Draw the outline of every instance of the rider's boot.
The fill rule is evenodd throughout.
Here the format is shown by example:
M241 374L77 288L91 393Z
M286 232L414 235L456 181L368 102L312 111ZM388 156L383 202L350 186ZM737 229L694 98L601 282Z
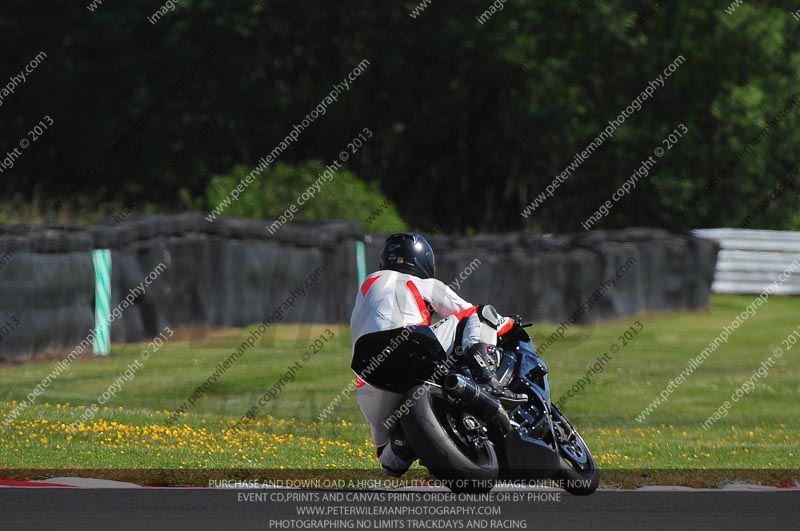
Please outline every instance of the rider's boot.
M482 342L478 342L469 346L464 352L465 359L468 367L478 385L497 397L503 402L520 403L525 403L527 400L527 396L523 394L516 394L503 387L496 377L495 371L498 362L497 347L488 345Z
M389 443L378 449L378 456L385 474L394 477L400 477L406 472L417 458L416 454L407 442L399 427L391 431Z

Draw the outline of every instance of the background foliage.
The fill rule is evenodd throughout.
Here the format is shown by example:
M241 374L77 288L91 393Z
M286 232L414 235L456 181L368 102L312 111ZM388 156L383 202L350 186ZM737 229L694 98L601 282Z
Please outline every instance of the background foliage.
M408 14L419 2L368 2L332 0L305 5L291 0L185 0L153 26L145 19L164 3L160 0L131 3L105 2L91 13L83 3L10 0L0 5L0 76L13 75L41 50L48 58L0 107L0 152L11 148L46 114L56 125L0 177L4 212L39 204L45 221L57 220L66 209L82 209L88 216L106 215L116 208L167 211L209 207L222 181L211 176L230 173L238 165L250 166L267 153L363 58L371 61L368 70L279 159L300 169L310 160L330 160L365 126L376 135L349 163L354 175L368 183L347 216L362 222L371 215L367 203L386 193L410 226L420 229L441 226L448 231L529 229L551 231L579 230L579 226L680 122L688 126L689 134L597 228L639 225L675 228L738 225L795 166L800 136L798 111L792 112L688 213L680 210L797 93L800 79L800 23L789 14L798 6L790 1L748 1L727 15L721 2L597 1L529 2L510 0L483 25L475 19L490 5L489 0L435 1L414 19ZM664 86L529 219L519 213L628 103L680 53L687 60ZM752 224L752 228L799 228L796 188L777 200ZM279 207L277 195L253 215L268 215ZM327 215L330 197L306 212ZM528 130L526 143L512 150L513 139ZM518 65L524 65L515 80L503 85ZM267 181L254 195L269 197ZM244 210L256 200L246 197L238 208ZM394 223L392 210L385 209L386 224ZM291 166L269 173L278 179Z
M321 186L314 196L301 205L297 205L298 197L309 189L326 167L322 162L314 160L298 165L279 163L260 174L240 199L225 210L225 215L262 219L277 219L283 215L293 216L293 221L350 218L354 212L368 212L383 204L388 199L377 189L377 183L367 184L349 171L340 168L329 182L321 181ZM213 176L209 183L207 193L207 204L219 205L228 195L250 172L250 167L238 164L230 174ZM389 232L408 228L392 204L387 201L379 216L366 218L362 221L362 229L374 232ZM298 208L296 213L287 213L287 205L295 204Z

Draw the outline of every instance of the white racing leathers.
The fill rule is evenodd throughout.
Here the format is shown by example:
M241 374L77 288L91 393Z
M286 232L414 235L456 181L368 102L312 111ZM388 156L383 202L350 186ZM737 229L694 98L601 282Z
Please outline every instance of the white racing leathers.
M431 325L431 310L443 318L430 327L445 352L450 355L456 346L457 327L460 321L465 320L461 344L462 349L480 341L493 345L497 343L497 314L491 306L483 307L483 311L489 318L479 319L478 308L458 296L453 290L437 279L423 279L410 275L388 270L381 270L369 275L359 288L350 321L354 356L357 341L368 334L397 330L413 325ZM387 391L369 383L369 375L363 373L356 377L356 393L359 406L370 427L372 438L383 466L396 471L405 471L411 463L396 456L389 443L394 422L403 413L400 409L404 394ZM358 352L358 356L373 356L377 362L379 352L372 353Z

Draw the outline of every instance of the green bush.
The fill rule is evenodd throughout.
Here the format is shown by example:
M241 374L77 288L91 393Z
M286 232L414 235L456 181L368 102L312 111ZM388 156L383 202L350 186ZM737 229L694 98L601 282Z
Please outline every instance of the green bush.
M384 196L376 183L365 183L352 172L341 166L328 181L318 179L326 169L325 165L316 159L297 165L280 163L263 171L239 198L225 208L221 215L225 215L261 219L279 219L292 204L297 206L294 220L348 219L358 221L363 231L371 232L390 232L407 230L407 225L398 213L394 204ZM209 208L214 208L226 199L230 193L252 170L243 165L236 165L230 174L212 176L206 194ZM298 199L307 189L315 194L299 206ZM320 184L318 190L314 183Z

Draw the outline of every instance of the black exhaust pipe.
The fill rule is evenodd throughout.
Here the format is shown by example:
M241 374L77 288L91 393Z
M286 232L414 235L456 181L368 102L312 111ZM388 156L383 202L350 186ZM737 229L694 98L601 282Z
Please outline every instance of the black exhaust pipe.
M469 411L497 426L505 434L512 430L508 415L499 401L488 392L477 385L471 380L459 374L451 373L445 377L443 387L448 393L461 399Z

